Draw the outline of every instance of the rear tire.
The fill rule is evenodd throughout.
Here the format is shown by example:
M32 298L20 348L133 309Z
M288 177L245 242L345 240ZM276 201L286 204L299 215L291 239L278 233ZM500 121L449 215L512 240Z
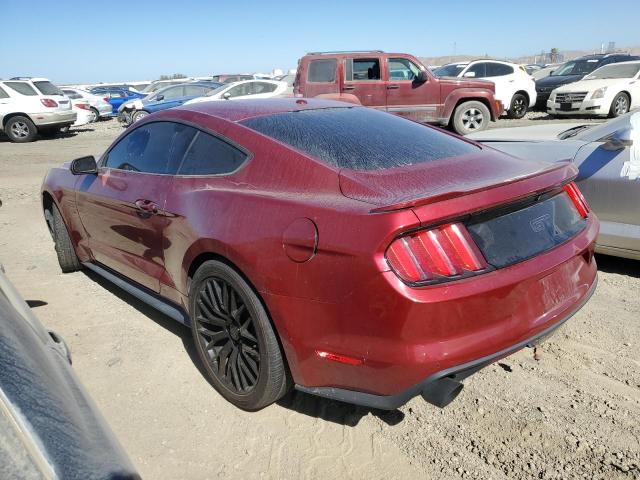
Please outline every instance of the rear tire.
M56 251L60 267L63 273L68 273L78 271L83 268L77 256L65 224L58 208L54 205L52 205L48 215L45 211L45 217L50 224L54 239Z
M455 109L451 123L455 132L461 135L482 131L486 129L491 119L488 107L479 101L468 101L460 104Z
M4 131L11 141L17 143L24 143L33 141L35 138L37 133L37 129L33 123L28 117L22 116L15 116L7 120Z
M100 114L98 110L96 108L92 107L91 106L91 110L94 114L94 118L90 123L98 122L100 119Z
M521 93L516 93L512 98L510 106L508 113L508 117L512 119L519 119L523 118L526 114L528 110L529 104L529 100L525 94Z
M630 102L629 96L625 93L621 91L613 100L610 109L609 113L609 117L614 118L629 112Z
M290 390L289 375L281 349L267 313L260 300L242 276L230 266L219 261L212 260L204 263L196 272L192 280L189 292L189 311L191 318L193 339L210 383L228 401L241 409L252 411L260 409L278 400Z

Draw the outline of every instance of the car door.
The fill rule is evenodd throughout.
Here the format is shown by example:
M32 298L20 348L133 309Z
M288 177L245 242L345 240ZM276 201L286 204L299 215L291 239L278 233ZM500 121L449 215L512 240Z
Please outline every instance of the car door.
M382 64L380 57L355 57L344 59L344 82L342 86L342 92L355 95L360 101L362 105L379 109L386 110L386 85L382 78Z
M495 98L499 100L503 103L504 108L508 110L510 107L512 98L515 93L517 88L516 73L512 66L496 62L484 62L486 71L484 79L491 81L495 84Z
M0 85L0 125L4 124L3 123L3 119L5 115L11 112L11 105L10 107L11 100L9 95Z
M156 95L156 102L147 105L150 112L179 106L189 99L185 97L184 85L179 85L164 89Z
M163 250L170 241L162 236L168 218L164 209L167 192L171 184L171 175L177 168L176 161L180 159L186 146L173 141L185 126L169 122L155 122L143 125L130 131L101 158L97 175L87 175L80 177L76 186L76 198L78 213L88 236L88 245L95 260L148 288L157 292L164 273L164 259Z
M109 102L112 107L113 114L117 115L119 107L127 100L126 96L124 92L118 91L108 91Z
M384 70L386 97L386 110L390 112L418 122L427 122L436 120L440 98L440 89L436 79L429 72L427 81L421 83L417 78L422 69L408 58L396 57L387 60Z
M639 148L634 145L615 151L605 149L602 142L590 142L579 149L574 160L579 170L577 182L590 207L600 219L601 227L598 241L599 245L628 250L640 251L640 179L628 167L632 154L639 158L640 152L633 150ZM635 135L634 143L640 146L640 132L634 129Z

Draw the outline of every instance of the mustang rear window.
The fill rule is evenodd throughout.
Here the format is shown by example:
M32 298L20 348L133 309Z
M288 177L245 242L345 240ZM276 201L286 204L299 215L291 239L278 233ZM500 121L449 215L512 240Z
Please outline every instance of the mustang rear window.
M433 129L397 116L362 107L309 110L276 114L251 118L240 122L245 126L277 140L335 167L358 170L377 170L417 164L448 157L454 157L478 151L478 147Z

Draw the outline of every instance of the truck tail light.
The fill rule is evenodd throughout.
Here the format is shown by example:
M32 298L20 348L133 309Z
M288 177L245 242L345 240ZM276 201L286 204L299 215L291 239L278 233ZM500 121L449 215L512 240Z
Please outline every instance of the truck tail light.
M42 101L41 102L45 107L52 108L58 107L58 103L55 101L51 99L44 98L40 100Z
M582 218L587 218L589 211L590 211L587 202L575 183L572 182L565 185L563 189L567 194L572 201Z
M451 223L431 229L418 231L400 237L393 241L387 250L386 257L391 269L404 281L408 283L438 283L477 274L487 270L489 266L462 223Z

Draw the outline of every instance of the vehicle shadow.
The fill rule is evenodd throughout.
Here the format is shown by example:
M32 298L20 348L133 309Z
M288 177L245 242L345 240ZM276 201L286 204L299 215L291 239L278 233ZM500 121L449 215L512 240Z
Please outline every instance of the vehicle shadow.
M301 414L346 426L355 427L363 417L371 414L377 417L390 426L396 425L403 421L405 415L399 410L388 411L368 408L323 398L294 390L277 402L279 406ZM180 338L191 360L205 380L210 384L211 383L202 365L194 345L191 330L183 325L146 304L92 271L85 269L82 271L85 276L125 302L159 325Z
M604 272L620 274L630 276L636 278L640 278L640 260L634 260L597 253L596 256L596 262L599 270Z

